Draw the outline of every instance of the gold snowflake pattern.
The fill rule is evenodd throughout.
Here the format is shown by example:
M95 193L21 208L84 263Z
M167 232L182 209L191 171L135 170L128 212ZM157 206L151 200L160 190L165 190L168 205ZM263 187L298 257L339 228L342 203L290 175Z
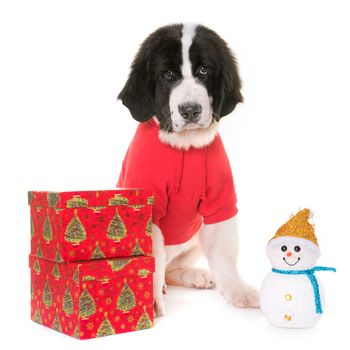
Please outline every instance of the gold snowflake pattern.
M105 295L104 294L104 290L100 289L99 288L98 294L101 296Z
M108 298L107 297L105 301L106 305L110 305L112 303L112 299L113 298L109 297Z
M89 322L87 325L87 329L91 331L94 327L94 326L93 322Z
M148 291L144 293L144 297L145 299L149 299L150 297L150 291L149 293Z
M138 289L142 290L144 287L143 283L141 282L139 283L138 284Z
M131 323L134 321L134 318L131 314L130 316L128 316L127 320L130 324Z
M75 251L71 250L72 251L68 251L70 252L68 253L70 257L74 257L75 255Z

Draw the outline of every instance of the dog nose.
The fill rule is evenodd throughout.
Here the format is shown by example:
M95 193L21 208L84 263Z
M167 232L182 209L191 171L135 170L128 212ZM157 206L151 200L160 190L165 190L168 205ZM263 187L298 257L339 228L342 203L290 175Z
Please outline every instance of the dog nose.
M196 103L186 103L178 106L178 109L180 114L185 120L189 121L193 121L198 118L199 114L201 113L202 109L201 105Z

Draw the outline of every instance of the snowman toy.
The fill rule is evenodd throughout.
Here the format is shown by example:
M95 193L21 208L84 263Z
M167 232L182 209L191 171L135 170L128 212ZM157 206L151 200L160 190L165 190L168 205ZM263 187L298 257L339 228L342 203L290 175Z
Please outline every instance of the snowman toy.
M323 287L321 285L319 279L315 277L315 272L320 271L336 271L334 268L315 266L316 262L320 255L320 251L314 231L314 226L309 221L310 218L310 209L303 209L293 216L283 225L278 230L276 234L269 242L266 248L266 253L272 265L272 272L267 275L264 280L261 287L260 300L261 309L265 317L273 326L291 328L304 328L313 327L319 319L323 313L324 299Z

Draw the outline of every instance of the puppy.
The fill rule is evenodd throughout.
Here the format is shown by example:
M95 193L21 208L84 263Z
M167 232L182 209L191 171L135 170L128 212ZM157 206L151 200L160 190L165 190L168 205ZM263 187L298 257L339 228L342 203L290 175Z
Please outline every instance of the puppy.
M235 59L224 41L213 31L201 25L190 25L176 24L159 28L144 41L132 64L129 77L118 97L129 110L131 114L140 123L126 154L117 187L139 187L152 189L155 197L153 211L153 251L156 262L154 281L155 312L158 317L166 314L163 293L167 284L199 288L217 288L226 300L238 307L259 307L258 295L255 290L243 282L237 270L238 243L236 197L230 165L217 129L221 118L233 111L238 102L242 102L241 84ZM210 271L192 266L203 252L208 260Z

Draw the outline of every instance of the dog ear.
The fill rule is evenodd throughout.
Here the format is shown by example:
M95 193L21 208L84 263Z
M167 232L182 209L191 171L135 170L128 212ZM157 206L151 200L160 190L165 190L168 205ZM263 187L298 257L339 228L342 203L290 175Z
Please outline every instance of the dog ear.
M227 50L226 55L226 62L222 65L223 69L221 73L221 79L218 79L219 86L217 89L220 97L215 98L213 107L217 118L225 116L231 113L235 108L238 103L243 102L243 97L241 93L241 81L238 72L238 68L235 59L229 50Z
M235 108L237 104L243 102L243 97L240 90L241 90L241 82L236 69L235 70L231 75L226 83L224 87L223 96L223 101L221 109L221 114L220 112L221 117L227 115L232 112Z
M153 84L149 72L149 60L147 60L145 46L144 44L132 63L131 70L127 81L124 87L117 97L121 99L122 103L128 108L133 118L139 122L143 122L149 119L155 115L154 96L154 82Z

